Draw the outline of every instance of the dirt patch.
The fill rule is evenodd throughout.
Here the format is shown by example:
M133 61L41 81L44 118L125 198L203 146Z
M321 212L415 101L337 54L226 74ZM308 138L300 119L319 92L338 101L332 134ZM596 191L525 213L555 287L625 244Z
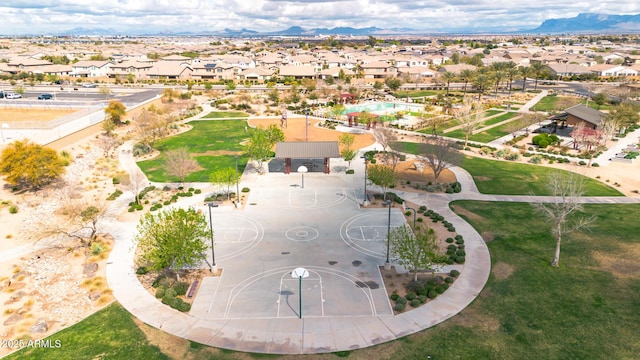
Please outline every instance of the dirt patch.
M0 333L4 339L41 339L64 328L74 324L113 301L113 296L107 285L105 273L106 260L112 244L111 237L101 237L95 242L101 246L100 252L84 247L78 247L76 242L60 243L58 247L42 250L2 264L0 268L0 301L4 310L0 317ZM34 330L34 325L38 322L46 324L43 330ZM7 354L12 349L0 348L0 356Z
M462 207L453 205L454 206L451 206L452 210L457 214L461 216L463 216L472 221L481 221L485 219L485 218Z
M338 139L343 133L339 131L323 128L318 126L319 120L310 120L310 124L305 126L305 117L290 117L287 121L287 127L282 129L285 135L285 141L306 141L307 137L311 141L338 141ZM357 149L369 146L375 143L374 137L368 132L363 134L353 134L355 140L352 148ZM257 118L248 120L249 125L253 127L265 128L273 124L280 126L280 119L270 118Z
M511 276L515 269L515 267L514 266L503 262L500 262L493 265L492 270L493 274L497 280L504 280Z
M640 245L636 244L620 244L621 249L617 254L624 254L624 256L620 256L614 253L608 253L594 252L593 255L595 260L600 264L599 268L611 273L618 279L636 279L640 278L640 263L636 262L640 255Z
M430 182L435 182L435 177L431 168L423 164L418 163L417 167L415 159L398 163L396 170L397 170L399 179L404 180L406 185L407 180L413 183L420 183L424 184ZM457 181L457 179L454 173L448 169L444 169L440 174L438 178L438 183L449 183Z
M8 123L13 128L19 128L21 124L19 123L27 121L30 124L35 124L46 125L49 121L81 111L78 109L57 109L44 107L40 108L19 108L3 107L2 111L3 115L3 120L1 121Z
M488 243L494 240L495 239L495 235L493 232L487 231L483 231L481 234L481 236L486 243Z
M482 313L472 310L471 307L466 307L463 311L452 318L444 325L449 326L457 325L462 326L469 328L478 329L488 332L494 332L500 329L501 325L499 320Z

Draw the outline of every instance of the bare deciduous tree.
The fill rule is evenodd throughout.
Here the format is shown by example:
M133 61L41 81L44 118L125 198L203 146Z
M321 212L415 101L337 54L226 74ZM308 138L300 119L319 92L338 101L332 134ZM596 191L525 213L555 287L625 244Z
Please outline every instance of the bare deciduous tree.
M382 127L378 127L373 131L373 135L376 140L382 147L386 153L387 148L390 144L396 140L396 135L394 131L390 128Z
M165 154L165 171L170 175L178 178L180 182L184 183L186 176L200 168L196 160L194 160L188 152L186 148L177 148L177 149L169 151Z
M68 185L60 189L58 193L58 199L61 205L57 212L60 216L53 219L46 217L46 221L41 222L36 226L38 229L38 235L42 237L57 235L63 235L67 237L79 240L82 246L91 246L104 221L115 217L115 213L111 210L106 202L102 201L88 201L79 194L76 186Z
M126 177L121 180L121 184L126 187L130 191L131 191L134 196L136 203L140 203L140 198L139 194L144 188L148 182L145 175L137 168L134 172L130 173L128 177Z
M462 159L462 155L458 150L454 148L452 143L441 138L436 138L425 141L426 142L419 145L418 158L422 160L432 169L434 176L434 183L437 183L439 177L444 170L453 166L459 165Z
M120 145L121 142L117 136L111 136L107 134L104 134L99 136L96 142L97 146L103 151L103 155L105 158L113 155L112 152L116 147Z
M551 193L551 201L547 202L533 204L536 210L544 215L551 227L551 233L555 237L556 243L554 255L551 265L555 267L559 267L561 244L564 236L574 231L587 227L595 220L595 216L570 217L572 214L582 212L583 206L580 199L584 192L584 178L574 173L567 173L555 172L550 175L547 185Z
M482 105L480 102L471 100L466 98L464 102L460 108L456 110L454 114L459 125L465 136L464 148L466 148L468 143L469 138L478 127L482 121Z

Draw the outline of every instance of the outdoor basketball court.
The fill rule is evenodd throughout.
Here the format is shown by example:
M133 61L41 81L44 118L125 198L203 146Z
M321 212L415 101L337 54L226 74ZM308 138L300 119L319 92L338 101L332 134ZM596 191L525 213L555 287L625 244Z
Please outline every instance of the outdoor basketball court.
M253 190L244 211L219 208L213 209L212 220L215 236L216 265L223 269L221 276L205 278L197 294L190 315L209 320L222 319L273 319L322 317L394 315L379 270L385 261L388 214L388 208L359 209L353 189L345 185L321 187L323 174L313 174L303 188L294 183L298 176L293 174L271 178L277 182ZM391 227L401 226L406 221L398 209L391 209ZM301 280L291 273L298 268L304 268L309 275Z

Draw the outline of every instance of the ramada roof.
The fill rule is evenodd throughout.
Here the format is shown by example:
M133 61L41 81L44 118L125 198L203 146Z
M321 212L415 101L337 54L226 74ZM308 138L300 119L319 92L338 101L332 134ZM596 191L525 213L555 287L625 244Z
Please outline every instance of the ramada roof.
M339 152L338 142L334 141L319 141L317 142L280 142L276 144L276 158L308 159L331 158L336 158L340 157Z

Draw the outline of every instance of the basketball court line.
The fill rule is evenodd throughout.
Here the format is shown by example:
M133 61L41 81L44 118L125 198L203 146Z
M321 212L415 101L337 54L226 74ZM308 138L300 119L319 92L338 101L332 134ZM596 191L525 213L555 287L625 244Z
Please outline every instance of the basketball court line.
M242 318L232 316L234 303L238 300L242 293L257 282L276 275L279 283L276 288L280 289L275 294L276 311L271 316L267 314L263 316L253 316L250 318L263 319L270 319L294 317L300 315L297 313L290 316L281 316L280 308L287 302L282 302L282 297L288 295L293 295L297 293L299 279L295 278L291 278L291 271L297 266L289 266L268 270L251 276L239 283L231 289L221 318L226 319ZM359 316L376 316L378 312L375 306L374 295L371 288L359 286L359 284L366 283L367 279L361 279L355 276L345 272L326 267L308 266L310 267L304 267L317 277L310 279L306 278L306 284L317 282L316 290L318 294L315 307L320 310L311 310L311 314L305 317L323 317L328 316L335 317L336 315L326 315L326 311L325 286L331 286L331 284L325 284L326 281L322 281L322 273L326 276L333 276L347 283L351 289L367 299L369 305L367 313ZM310 297L304 293L305 289L303 287L303 306L308 310L303 312L303 317L308 314L309 302ZM344 297L348 298L347 302L351 303L355 303L355 294L345 293ZM296 289L294 294L292 289L290 294L283 293L284 289L291 289L292 287ZM295 308L298 301L288 301ZM345 302L341 300L339 306ZM215 299L211 298L212 304ZM305 283L305 279L303 279L303 286ZM353 315L343 315L346 316L355 316ZM284 285L288 283L293 285Z
M387 236L387 225L368 225L377 222L370 219L380 218L384 217L384 223L386 224L388 216L386 212L379 212L374 212L356 215L344 221L340 229L340 235L342 239L347 245L355 250L364 254L379 258L386 256L382 252L382 248L376 250L376 244L385 243ZM391 229L401 226L406 223L405 216L393 210L391 218ZM361 238L352 236L353 232L360 234ZM384 230L382 231L376 230L379 228ZM375 232L375 236L370 235Z

